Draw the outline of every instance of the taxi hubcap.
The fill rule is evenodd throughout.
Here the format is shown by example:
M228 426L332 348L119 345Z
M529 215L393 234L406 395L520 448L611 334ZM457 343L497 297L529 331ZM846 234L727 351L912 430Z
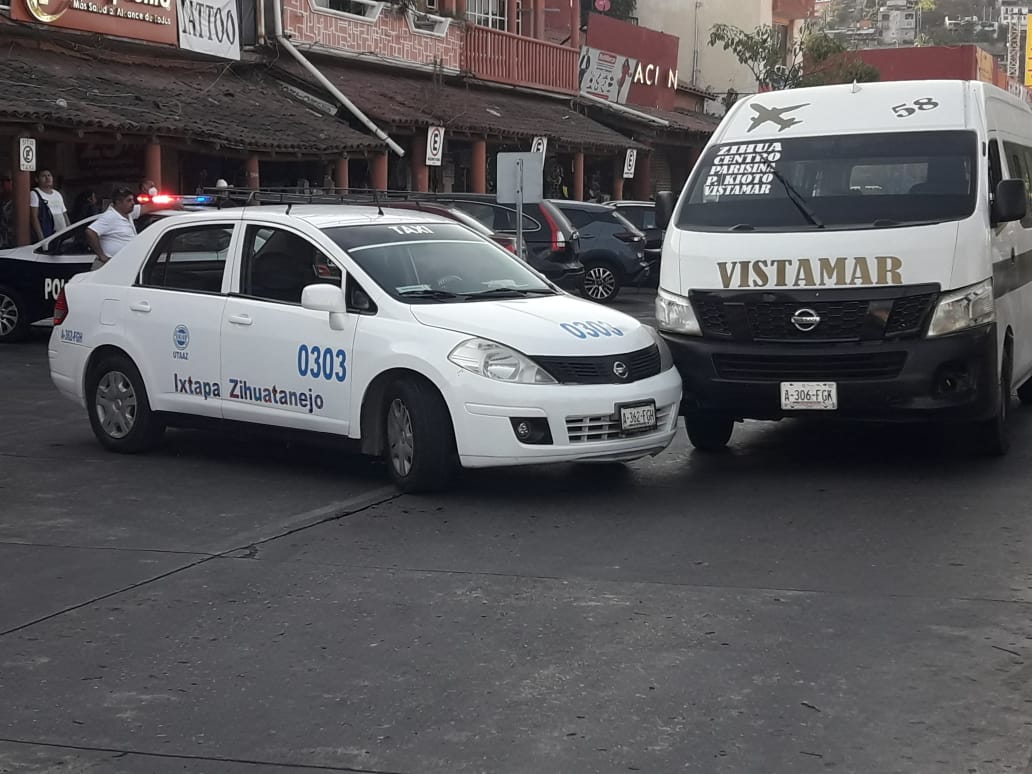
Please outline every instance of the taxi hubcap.
M412 468L414 452L414 439L411 418L406 405L400 398L396 398L390 405L388 413L387 432L391 463L399 476L407 476Z
M0 294L0 335L8 335L16 328L18 321L18 309L13 299L7 295Z
M584 282L584 286L588 296L593 299L598 300L606 299L611 296L615 288L616 280L615 276L611 270L605 267L594 267L587 271Z
M115 439L123 438L130 433L136 419L137 401L131 382L125 374L117 371L109 371L101 379L96 390L96 411L102 428L106 434Z

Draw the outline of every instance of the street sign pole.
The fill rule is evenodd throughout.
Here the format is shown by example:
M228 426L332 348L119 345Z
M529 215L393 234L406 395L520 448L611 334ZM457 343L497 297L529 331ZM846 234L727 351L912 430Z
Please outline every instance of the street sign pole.
M517 256L522 258L523 248L523 209L524 187L524 163L522 159L516 160L516 207L517 213L516 236L517 243L516 248Z

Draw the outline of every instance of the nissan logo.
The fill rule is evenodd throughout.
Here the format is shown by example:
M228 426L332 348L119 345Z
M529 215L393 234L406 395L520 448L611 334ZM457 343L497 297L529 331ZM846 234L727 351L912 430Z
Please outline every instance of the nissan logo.
M613 364L612 369L615 376L620 379L627 379L629 374L629 369L627 365L621 361L615 361Z
M803 308L796 311L790 319L791 323L801 332L809 332L815 329L821 321L821 317L813 310L808 308Z

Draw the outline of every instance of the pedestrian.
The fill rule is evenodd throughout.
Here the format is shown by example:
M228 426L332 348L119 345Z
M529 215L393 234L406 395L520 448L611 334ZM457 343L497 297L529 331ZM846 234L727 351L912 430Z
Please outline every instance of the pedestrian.
M10 176L4 175L0 180L0 250L15 246L13 207L13 190Z
M81 192L76 198L71 211L71 222L76 223L99 214L100 208L98 200L95 191L91 190L86 190Z
M138 194L140 195L144 195L151 197L158 195L159 191L154 181L148 179L142 181L140 184Z
M113 192L111 205L86 229L86 237L90 247L96 256L90 270L96 270L109 261L137 235L135 222L142 214L162 208L158 205L140 205L135 203L134 193L128 188L120 187ZM168 208L175 209L184 209L179 203Z
M40 241L65 228L69 225L68 220L68 213L61 193L54 188L54 178L51 170L43 169L37 176L37 187L30 192L30 223L35 240Z

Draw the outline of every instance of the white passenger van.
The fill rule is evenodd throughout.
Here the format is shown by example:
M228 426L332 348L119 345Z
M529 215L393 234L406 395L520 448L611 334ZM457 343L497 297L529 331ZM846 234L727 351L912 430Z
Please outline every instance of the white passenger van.
M995 86L975 82L913 81L832 86L767 93L743 100L730 110L704 151L678 201L668 192L657 196L657 218L666 228L656 306L660 329L671 348L685 386L682 410L691 442L702 451L726 446L736 419L782 419L801 414L861 419L963 422L972 446L997 455L1007 451L1007 414L1013 387L1024 404L1032 401L1032 225L1027 198L1032 182L1032 109Z

